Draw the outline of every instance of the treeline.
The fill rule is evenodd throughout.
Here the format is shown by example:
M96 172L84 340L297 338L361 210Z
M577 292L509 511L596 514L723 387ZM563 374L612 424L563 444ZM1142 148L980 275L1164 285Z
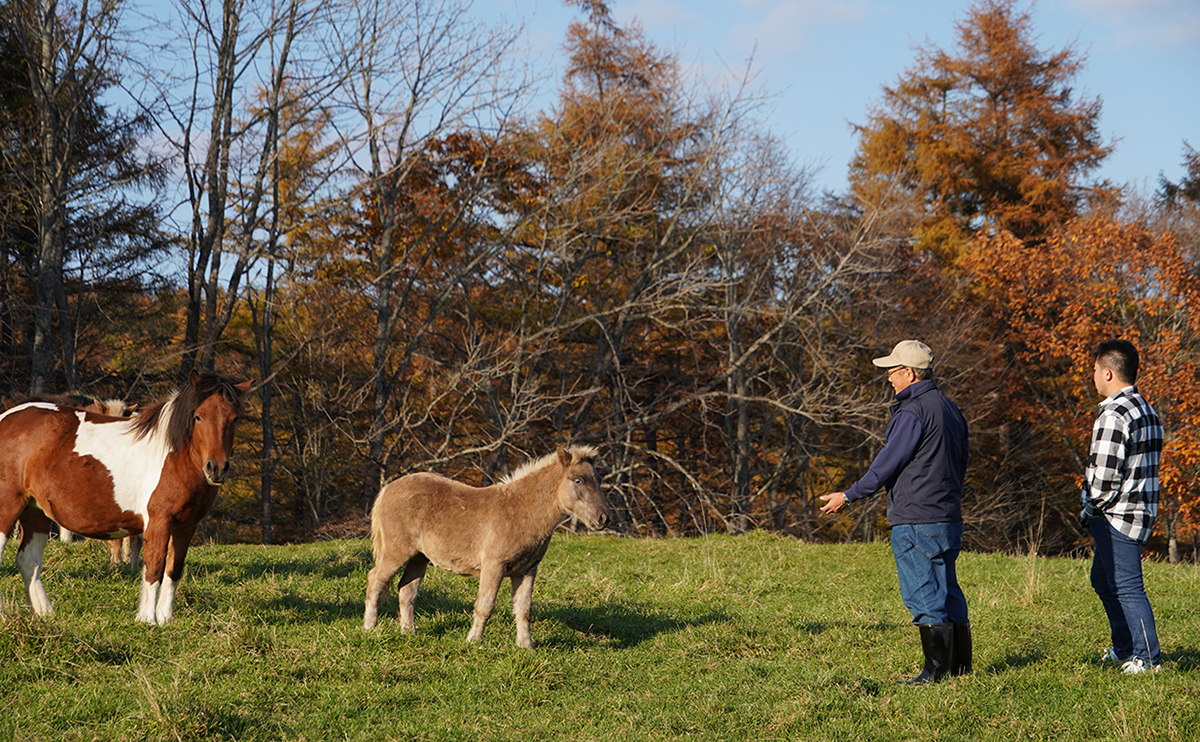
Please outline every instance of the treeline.
M227 486L207 526L210 539L276 542L361 534L379 483L406 471L430 469L483 484L564 442L599 445L614 527L627 534L680 535L765 529L816 539L872 538L884 524L880 502L841 522L818 518L816 497L857 477L880 444L889 392L869 361L906 336L925 339L937 352L937 375L972 423L968 537L976 548L1070 550L1082 537L1073 520L1095 400L1086 353L1101 338L1127 336L1144 351L1142 388L1168 424L1161 537L1175 556L1194 545L1200 385L1197 374L1200 155L1183 143L1186 178L1145 195L1088 178L1112 149L1098 134L1099 100L1075 100L1070 83L1082 62L1075 50L1039 50L1031 17L1006 0L980 0L964 17L955 50L925 49L866 117L846 193L813 193L810 174L754 117L761 102L747 90L689 86L675 56L613 20L605 0L571 0L579 15L566 34L564 77L546 82L522 66L521 29L480 27L460 0L329 2L226 0L220 6L177 0L169 21L138 28L138 7L0 0L0 391L56 392L148 403L197 369L254 378L256 390L237 440L238 482ZM541 111L533 103L553 84L555 102Z

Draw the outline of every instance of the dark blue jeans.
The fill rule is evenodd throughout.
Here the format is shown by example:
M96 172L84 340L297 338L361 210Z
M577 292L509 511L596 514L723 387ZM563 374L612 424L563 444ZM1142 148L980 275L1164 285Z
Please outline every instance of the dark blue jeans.
M891 543L896 563L902 600L912 615L914 625L933 623L959 623L968 621L967 603L957 581L955 562L961 549L962 522L892 526Z
M1091 572L1091 583L1102 603L1110 625L1113 651L1120 658L1137 657L1150 664L1159 664L1160 650L1153 613L1144 588L1141 560L1141 544L1117 531L1104 517L1092 517L1089 524L1095 545L1094 559Z

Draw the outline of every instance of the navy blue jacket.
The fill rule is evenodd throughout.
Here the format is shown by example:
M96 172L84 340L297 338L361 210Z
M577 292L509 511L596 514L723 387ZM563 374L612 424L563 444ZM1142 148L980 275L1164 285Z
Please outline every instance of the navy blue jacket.
M848 502L869 496L883 487L888 490L887 514L890 525L962 522L961 499L969 452L967 423L956 406L938 390L934 380L924 380L913 384L899 393L891 409L892 416L885 435L885 444L864 476L844 493Z

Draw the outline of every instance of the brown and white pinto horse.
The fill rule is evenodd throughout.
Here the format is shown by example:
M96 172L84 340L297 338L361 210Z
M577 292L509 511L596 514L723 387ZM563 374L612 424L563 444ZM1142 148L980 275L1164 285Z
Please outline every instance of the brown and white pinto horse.
M19 405L34 402L50 403L65 408L75 408L112 417L129 417L136 413L136 404L131 405L120 399L94 399L90 402L81 401L65 395L29 395L18 393L5 398L2 403L4 410L11 409ZM110 567L117 567L127 564L131 572L138 572L142 545L142 536L138 534L107 540L110 554ZM59 540L69 543L74 540L74 533L59 525Z
M0 401L0 413L20 405L34 402L49 403L65 408L75 408L112 417L128 417L134 414L136 405L130 405L119 399L93 399L89 402L76 397L58 394L46 394L30 395L17 392ZM128 563L132 571L137 571L140 560L141 535L108 540L110 555L110 566L116 567ZM74 541L74 533L59 525L59 539L67 544Z
M211 508L219 485L227 479L235 425L249 382L237 383L225 376L195 374L178 391L132 418L112 417L47 402L30 402L0 414L0 549L0 556L17 520L22 524L22 536L16 559L30 606L39 616L53 612L41 581L42 559L52 519L63 527L90 538L107 539L144 533L144 565L137 621L160 625L172 617L177 583L181 577L188 547L198 524Z
M3 409L7 410L22 404L34 402L50 403L66 408L76 408L112 417L128 417L134 415L136 406L119 399L94 399L90 402L81 401L65 395L27 395L18 393L3 399ZM142 535L131 535L126 537L107 540L110 553L110 566L118 567L126 563L133 572L138 572L142 542ZM74 533L59 525L59 540L68 543L74 540Z

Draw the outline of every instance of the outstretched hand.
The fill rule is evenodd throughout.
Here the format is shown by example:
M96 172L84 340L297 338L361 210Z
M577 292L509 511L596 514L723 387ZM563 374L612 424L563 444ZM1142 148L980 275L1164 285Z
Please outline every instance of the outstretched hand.
M827 503L819 511L827 514L837 513L845 506L846 502L845 497L843 492L833 492L819 498Z

